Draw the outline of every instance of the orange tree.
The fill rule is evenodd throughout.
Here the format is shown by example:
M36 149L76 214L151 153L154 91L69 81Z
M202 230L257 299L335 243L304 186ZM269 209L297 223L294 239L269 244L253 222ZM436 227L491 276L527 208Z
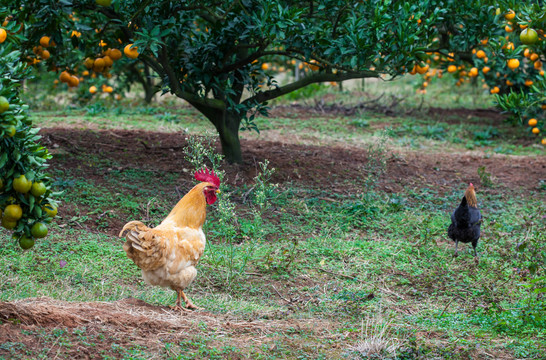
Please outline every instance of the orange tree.
M140 61L150 67L161 81L163 92L169 92L187 101L202 113L216 127L224 154L229 162L243 161L238 132L242 129L257 129L254 119L257 113L267 114L267 101L314 83L335 82L350 79L371 77L388 79L405 73L417 65L424 67L428 52L435 51L448 53L452 51L468 52L478 39L490 36L492 19L489 15L495 1L446 0L392 1L374 0L362 1L328 0L301 2L287 0L193 1L88 0L84 1L14 0L9 5L13 21L23 22L27 39L25 56L33 56L31 50L43 41L49 53L41 59L51 71L65 71L65 81L76 83L71 77L81 67L85 58L89 58L88 65L99 74L109 68L103 61L94 68L108 47L122 49L129 61ZM281 86L274 79L275 73L265 64L272 58L306 64L310 69L305 76Z
M499 55L496 60L504 63L504 67L499 73L504 74L505 79L503 87L505 91L497 95L497 102L502 109L511 113L513 122L519 122L528 126L529 131L533 134L540 136L546 132L546 79L543 64L546 60L546 6L543 1L526 2L512 1L502 1L499 9L501 26L506 23L503 30L507 31L505 38L493 43L493 51ZM542 137L541 143L546 146L546 137ZM506 52L506 47L510 48Z
M420 91L425 92L428 84L434 76L440 77L447 73L453 75L457 80L456 85L460 85L464 82L480 83L494 95L498 105L502 110L511 114L508 120L528 126L529 132L540 136L546 129L546 81L543 64L546 60L545 55L546 6L541 2L523 2L510 0L499 2L496 8L489 9L491 31L488 37L479 38L465 51L446 53L438 52L430 53L430 69L416 67L411 73L422 73L424 78ZM541 142L546 146L546 137ZM460 29L464 28L465 24L460 24Z
M50 181L45 172L47 167L46 160L50 158L47 150L39 144L38 129L33 127L31 122L27 116L27 106L20 100L19 93L21 81L29 76L29 67L20 61L21 52L16 50L24 39L23 35L16 33L21 25L14 23L10 24L6 23L0 30L0 215L2 227L13 231L15 237L23 249L27 249L33 246L35 239L46 237L48 230L47 225L56 214L57 208L52 198L53 194L49 185ZM0 8L0 16L3 9Z

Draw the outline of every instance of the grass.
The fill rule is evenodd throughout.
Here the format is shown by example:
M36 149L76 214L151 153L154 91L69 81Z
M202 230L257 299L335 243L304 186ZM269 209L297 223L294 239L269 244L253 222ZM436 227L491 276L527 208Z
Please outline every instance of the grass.
M390 195L373 188L365 200L334 194L324 189L285 183L267 192L271 211L258 220L252 214L252 203L242 201L250 186L227 189L237 205L238 227L233 239L226 237L217 208L211 207L204 230L209 244L199 265L199 276L188 293L194 302L215 316L266 322L309 322L317 331L272 329L264 336L267 341L241 343L237 333L218 332L205 322L183 342L164 341L160 352L152 354L163 358L191 359L196 358L314 359L335 357L416 359L435 358L463 359L487 356L539 359L546 349L546 312L542 293L533 291L541 285L530 282L543 276L545 250L542 234L546 233L544 189L529 193L484 191L477 195L486 216L478 249L480 264L473 264L470 246L462 245L459 258L451 257L455 246L445 237L450 213L465 189L461 188L443 194L432 188L408 188ZM87 175L86 170L52 169L58 188L66 190L61 200L75 216L61 219L31 251L22 252L5 231L0 232L0 300L7 301L44 296L67 301L116 301L131 296L159 306L175 303L175 292L145 285L139 272L121 249L121 240L105 232L105 218L123 221L146 218L151 225L159 223L172 206L173 190L165 184L175 183L180 174L162 174L134 169L117 169L120 164L93 154L71 156L105 174L100 183ZM385 127L391 138L389 148L440 153L446 149L535 156L544 153L539 147L520 145L513 138L526 135L507 126L493 127L479 118L435 120L429 115L388 117L373 112L350 117L313 115L295 119L297 114L257 120L263 140L284 136L297 142L357 146L374 141ZM157 107L116 109L98 106L89 111L49 109L32 113L37 126L62 126L197 133L210 127L189 108L172 109L166 103ZM48 358L53 344L66 351L84 343L101 348L104 357L147 358L153 353L146 346L118 344L82 327L74 329L34 329L27 332L45 345L41 352L18 342L0 344L0 352L15 358ZM471 94L448 92L444 88L431 101L471 107ZM388 90L406 95L414 79ZM91 230L81 225L102 214ZM526 271L532 263L540 264L536 276ZM517 245L524 242L530 246L518 252ZM365 91L373 91L374 84L366 84ZM484 105L478 97L475 106Z

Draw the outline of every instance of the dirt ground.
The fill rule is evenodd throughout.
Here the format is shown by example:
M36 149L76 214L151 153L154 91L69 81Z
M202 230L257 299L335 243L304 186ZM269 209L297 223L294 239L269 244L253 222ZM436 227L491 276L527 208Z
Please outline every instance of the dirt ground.
M327 323L288 320L280 321L245 321L207 312L192 313L182 316L175 315L165 307L152 306L140 300L130 298L111 303L69 303L46 298L10 302L0 302L0 344L17 341L25 343L29 348L42 349L44 344L37 343L32 333L41 329L67 328L71 330L84 327L89 334L107 334L106 340L98 343L95 348L86 347L74 332L66 333L80 345L74 348L70 358L97 358L102 348L111 348L112 343L127 344L142 344L150 349L161 348L164 341L179 342L187 332L199 333L203 323L218 334L229 334L237 342L261 341L273 343L275 336L267 336L290 328L303 329L322 338L336 340ZM155 173L168 172L180 173L178 186L184 190L193 182L186 169L190 166L183 161L182 150L186 142L184 133L162 133L116 130L91 130L48 128L41 131L45 144L55 155L51 162L53 168L74 170L100 183L108 171L126 169L148 170ZM536 190L539 180L546 179L546 157L525 157L498 155L457 154L453 153L431 154L419 152L393 152L388 155L387 173L380 180L381 189L392 194L406 188L432 187L443 193L464 188L464 183L473 182L479 191L524 193ZM278 142L242 140L242 146L245 159L244 164L226 166L227 181L234 186L252 183L259 162L268 159L276 171L272 182L321 189L327 192L349 195L355 191L360 191L357 180L365 176L366 150L357 148L309 146ZM107 169L81 159L92 153L101 159L112 160L117 166ZM495 186L489 189L484 188L477 171L481 165L490 173ZM121 225L112 220L105 232L116 235ZM58 346L52 345L47 356L54 357ZM330 352L337 355L334 341ZM90 227L95 219L89 219ZM5 350L0 349L1 357Z

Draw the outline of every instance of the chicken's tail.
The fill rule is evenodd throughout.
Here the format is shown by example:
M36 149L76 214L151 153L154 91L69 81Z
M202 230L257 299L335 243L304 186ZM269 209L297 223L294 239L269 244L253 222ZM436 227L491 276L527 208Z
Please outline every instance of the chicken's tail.
M126 232L133 230L137 230L137 232L150 229L147 226L140 221L131 221L124 225L119 235L119 237L124 237Z

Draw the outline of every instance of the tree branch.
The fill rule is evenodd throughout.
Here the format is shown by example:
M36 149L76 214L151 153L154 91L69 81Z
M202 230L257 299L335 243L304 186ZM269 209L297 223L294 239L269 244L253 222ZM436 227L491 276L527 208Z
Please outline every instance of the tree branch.
M357 79L375 77L373 78L379 77L380 74L374 71L362 71L364 72L339 73L335 74L331 73L319 73L308 76L302 79L278 88L262 92L259 93L243 101L243 104L249 104L253 102L261 103L278 97L284 95L313 83L316 83L332 81L340 81L352 79Z

